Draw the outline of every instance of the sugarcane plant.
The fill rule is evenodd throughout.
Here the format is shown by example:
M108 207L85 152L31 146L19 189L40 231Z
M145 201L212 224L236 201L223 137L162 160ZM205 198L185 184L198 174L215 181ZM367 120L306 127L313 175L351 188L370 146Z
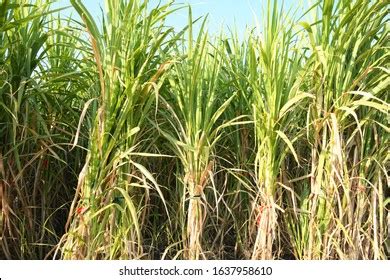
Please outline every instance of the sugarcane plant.
M389 181L385 170L389 155L381 148L389 145L388 130L388 120L389 104L386 100L389 82L388 71L389 62L388 43L388 22L385 21L387 10L385 3L380 1L341 1L325 0L314 9L314 25L302 20L301 24L307 34L307 44L311 48L306 66L311 73L306 82L314 97L307 113L307 140L312 149L306 186L299 193L302 212L290 221L291 228L295 228L293 236L296 257L304 259L376 259L384 257L383 247L385 231L384 187ZM366 143L376 143L368 148Z
M1 258L14 259L43 259L59 240L62 230L58 223L66 214L66 206L73 190L63 187L77 181L76 171L79 160L76 155L80 155L80 149L69 152L68 145L76 128L79 113L77 105L81 98L78 94L68 95L72 91L77 92L77 83L69 84L71 77L78 76L79 63L75 63L76 50L71 43L67 46L65 42L69 37L66 33L58 34L59 27L51 23L60 19L54 14L63 9L51 9L52 1L29 1L25 0L15 1L1 1L0 10L0 122L0 187L1 211ZM57 49L53 48L53 42L59 43Z
M390 156L389 33L388 2L380 0L319 0L312 3L288 7L287 0L259 0L263 13L255 26L248 26L245 32L229 27L214 34L209 30L207 17L193 18L191 7L173 1L123 0L105 0L100 14L87 9L87 1L71 0L69 6L58 0L0 0L0 259L298 259L310 260L347 259L388 259L390 255ZM188 11L187 23L183 28L167 19Z
M283 4L279 9L278 1L268 1L266 12L264 16L264 27L258 36L255 32L248 40L248 65L249 71L247 79L248 89L244 92L251 101L254 134L256 146L254 164L254 171L255 177L253 186L255 194L252 204L252 223L255 227L255 235L251 259L274 259L273 245L277 237L278 210L281 215L285 211L281 208L282 170L287 153L293 155L294 160L299 164L299 160L294 147L294 142L298 139L294 133L294 120L300 115L292 112L301 101L311 97L311 94L300 90L300 85L306 74L302 69L301 52L299 46L299 37L293 28L294 24L289 21L288 16L284 14Z
M172 151L178 158L180 162L178 173L179 178L178 182L181 196L180 208L178 211L184 211L185 223L182 229L182 250L185 259L193 259L206 258L202 249L202 235L207 213L207 197L205 193L207 187L218 188L213 182L213 175L216 169L214 148L222 133L223 128L237 122L241 118L235 118L222 123L220 118L223 113L235 96L234 91L228 96L220 93L221 86L220 75L222 62L221 53L221 47L217 44L211 46L205 26L207 18L202 21L196 39L193 34L193 22L191 8L189 8L189 18L187 38L183 36L174 49L174 57L177 58L173 64L168 80L170 85L161 98L162 106L161 113L169 124L164 126L156 125L163 136L169 141L169 145Z
M70 215L66 225L67 233L59 245L64 259L106 259L139 258L143 257L141 226L141 217L148 200L148 189L156 189L163 196L157 183L150 172L136 158L148 154L142 148L148 137L143 134L145 120L154 103L169 63L159 60L158 52L167 52L166 39L173 29L164 27L163 23L165 18L169 13L170 4L155 7L149 10L147 1L105 1L105 13L100 27L81 1L73 0L72 4L82 19L89 37L92 51L91 57L95 62L94 74L98 83L90 86L94 92L93 97L84 106L83 113L90 109L94 111L93 121L85 164L79 176L75 197L70 209ZM77 145L77 135L73 144Z

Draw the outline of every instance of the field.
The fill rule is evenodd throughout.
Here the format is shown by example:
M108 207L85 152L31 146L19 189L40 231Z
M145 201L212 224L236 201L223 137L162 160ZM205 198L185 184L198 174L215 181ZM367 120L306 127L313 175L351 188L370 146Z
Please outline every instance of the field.
M52 4L59 1L31 0L1 0L0 6L0 259L292 259L305 260L388 259L390 255L390 127L390 69L388 1L379 0L321 0L306 8L286 9L281 0L260 0L263 8L259 23L246 31L227 28L216 34L208 33L207 16L195 19L188 5L165 1L129 0L105 0L101 22L78 0L71 0L71 17ZM188 25L178 32L166 20L176 15L179 10L188 12Z

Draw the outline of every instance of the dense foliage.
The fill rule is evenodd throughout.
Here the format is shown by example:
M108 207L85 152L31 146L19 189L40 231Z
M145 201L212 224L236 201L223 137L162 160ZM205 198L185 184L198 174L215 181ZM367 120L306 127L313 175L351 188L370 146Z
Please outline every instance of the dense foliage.
M262 24L241 34L233 31L210 35L207 31L207 18L193 19L190 7L171 2L157 5L153 1L129 0L106 0L101 21L95 19L80 0L71 0L73 15L69 17L51 1L35 0L2 0L0 4L0 259L375 259L388 259L390 252L390 205L389 150L390 68L388 5L382 0L320 0L304 12L288 13L280 0L261 1L264 11ZM166 18L174 17L178 9L188 9L188 25L180 32L166 24Z

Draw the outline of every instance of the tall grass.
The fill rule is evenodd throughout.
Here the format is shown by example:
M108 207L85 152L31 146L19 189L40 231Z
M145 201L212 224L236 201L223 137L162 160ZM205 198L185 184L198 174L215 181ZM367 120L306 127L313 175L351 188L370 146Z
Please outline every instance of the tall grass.
M159 87L166 71L166 62L160 60L158 54L164 51L165 39L171 33L171 29L167 29L161 24L168 13L169 5L154 8L150 11L147 10L147 2L133 1L115 1L109 0L104 2L106 10L101 28L80 1L70 1L83 20L90 39L92 58L96 64L95 71L98 83L94 87L95 91L94 98L89 101L84 108L84 113L88 108L89 103L96 102L97 110L93 113L92 128L85 165L79 176L75 199L71 207L68 221L69 231L64 237L62 256L67 259L78 258L98 259L131 258L142 258L143 251L141 230L145 208L149 200L149 189L154 188L163 195L153 177L137 159L141 155L146 155L143 146L149 136L144 135L144 122L153 105Z
M208 203L205 194L206 188L214 189L218 187L214 183L215 163L215 146L220 137L223 127L231 125L234 119L223 122L219 121L221 116L234 97L234 93L225 98L220 88L221 84L220 72L222 63L221 52L221 45L216 44L210 45L207 33L204 29L206 20L202 22L197 38L193 37L191 8L189 8L188 41L178 41L173 51L173 55L177 58L171 69L173 73L168 77L169 83L166 94L161 97L161 113L168 125L158 129L169 142L172 151L181 162L178 170L180 185L179 190L181 202L179 211L184 211L185 223L182 228L184 257L188 259L198 259L202 253L202 233L207 213Z
M385 257L382 247L385 227L384 186L389 183L385 169L388 159L384 147L388 145L388 122L388 88L389 78L386 72L388 65L388 42L388 23L385 23L386 11L384 2L354 1L324 1L317 9L315 20L318 24L310 25L306 22L301 23L307 33L311 54L308 58L307 67L312 74L307 80L305 85L315 96L307 114L307 140L311 148L310 171L310 190L302 190L303 209L310 213L305 217L300 217L298 229L300 237L296 252L301 258L376 259ZM365 143L377 143L368 149Z
M144 0L105 0L100 20L91 14L80 0L71 1L74 16L68 17L50 5L56 1L3 0L0 4L0 143L1 258L10 259L294 259L388 259L390 251L389 234L390 221L389 134L389 29L387 7L384 1L353 0L349 1L321 0L302 12L298 9L288 12L282 1L273 0L261 1L263 12L256 27L248 29L243 36L236 30L211 35L207 30L207 17L194 20L190 7L168 2L157 4ZM175 15L177 9L188 9L188 24L177 32L165 20Z
M67 214L69 200L73 195L73 190L69 186L76 182L78 166L81 165L83 152L79 150L69 153L68 146L75 131L80 112L79 108L83 103L82 96L77 94L77 87L83 83L83 79L70 81L76 76L80 77L80 62L76 62L76 50L73 42L65 32L61 34L55 25L56 18L47 1L2 1L0 6L1 38L0 55L0 108L1 137L0 154L0 193L2 209L1 216L1 258L20 259L43 258L58 241L63 232L62 221Z

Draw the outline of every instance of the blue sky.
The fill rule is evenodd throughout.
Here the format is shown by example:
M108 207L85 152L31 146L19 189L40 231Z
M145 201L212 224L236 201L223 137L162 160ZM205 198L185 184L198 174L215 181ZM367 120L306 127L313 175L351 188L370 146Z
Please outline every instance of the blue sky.
M255 17L261 22L262 9L266 8L267 0L176 0L175 3L190 4L192 8L194 18L208 14L209 14L208 28L211 33L215 33L219 31L222 26L226 29L226 26L232 27L236 27L238 31L244 31L246 26L253 27L255 26ZM188 20L188 10L184 9L170 15L168 19L167 24L176 28L179 29L185 26ZM103 0L84 0L83 2L92 14L99 18L101 17L101 13L100 6L104 7ZM296 0L285 0L285 6L293 9L298 6L300 2L304 3L306 6L308 1ZM55 7L69 5L69 0L59 0ZM160 0L150 0L150 5L154 6L158 4ZM166 0L161 0L162 4L168 1Z
M189 0L185 1L176 0L177 3L187 3L191 5L194 18L200 16L208 14L209 18L208 27L211 32L220 30L221 26L237 27L238 30L244 30L246 26L253 27L256 23L255 19L261 22L261 16L267 4L267 0ZM187 22L188 10L183 10L176 13L170 17L168 23L175 27L184 26ZM299 2L307 2L309 1L291 0L285 0L284 2L286 7L290 8L299 5ZM151 3L158 3L158 0L152 0Z

